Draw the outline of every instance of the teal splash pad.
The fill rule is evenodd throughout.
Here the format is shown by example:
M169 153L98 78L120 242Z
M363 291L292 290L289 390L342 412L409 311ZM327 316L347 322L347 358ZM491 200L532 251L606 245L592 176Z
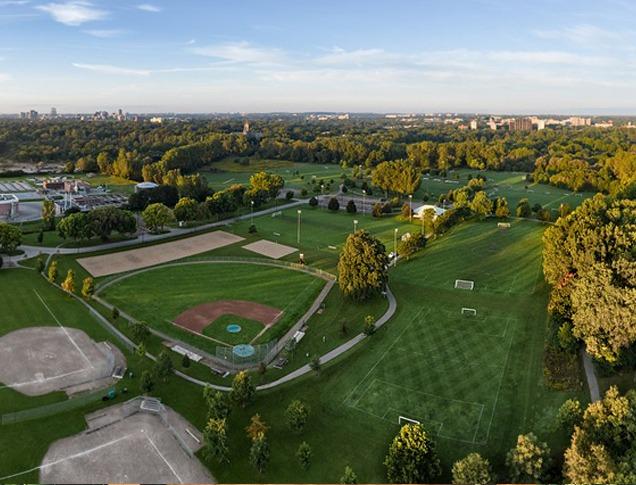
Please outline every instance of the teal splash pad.
M240 325L233 323L228 325L227 324L226 330L228 333L237 334L235 333L240 333L242 329Z
M234 355L244 358L252 356L255 354L255 349L252 345L246 344L242 344L234 346L232 351Z

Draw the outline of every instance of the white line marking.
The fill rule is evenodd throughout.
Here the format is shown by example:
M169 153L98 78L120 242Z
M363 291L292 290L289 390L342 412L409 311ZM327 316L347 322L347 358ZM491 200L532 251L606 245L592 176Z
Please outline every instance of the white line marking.
M158 454L174 475L180 483L184 483L183 480L174 469L170 463L169 463L150 437L146 434L145 436L152 446L157 454Z
M422 308L405 327L396 338L392 344L388 347L382 355L369 370L362 380L359 383L345 398L343 401L343 404L352 396L359 387L364 383L371 373L377 366L386 356L393 347L400 339L403 335L420 316L424 309ZM360 398L358 400L350 405L355 407ZM430 313L430 309L427 309L425 316L426 316Z
M67 337L91 368L95 368L93 365L78 345L72 338L66 329L61 323L37 291L37 290L33 289L33 290L44 306L54 319L58 325L64 332Z
M57 460L11 475L0 477L0 481L3 482L9 479L38 470L56 465L64 462L70 460L84 456L127 439L133 436L133 434L129 434L98 446Z

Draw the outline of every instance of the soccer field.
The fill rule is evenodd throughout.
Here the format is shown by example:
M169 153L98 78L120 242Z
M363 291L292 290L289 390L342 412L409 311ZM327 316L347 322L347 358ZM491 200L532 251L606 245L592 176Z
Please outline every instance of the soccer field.
M402 330L359 383L344 400L345 405L392 423L397 423L400 415L419 421L439 437L471 444L487 444L506 374L511 347L528 320L527 307L518 301L532 295L540 276L540 231L535 223L516 222L507 230L498 229L495 221L467 224L457 229L437 244L433 243L423 259L428 264L404 263L391 274L405 293L402 298L418 298L425 303L402 323ZM474 290L454 288L455 279L474 280ZM463 312L463 308L475 309L476 314Z

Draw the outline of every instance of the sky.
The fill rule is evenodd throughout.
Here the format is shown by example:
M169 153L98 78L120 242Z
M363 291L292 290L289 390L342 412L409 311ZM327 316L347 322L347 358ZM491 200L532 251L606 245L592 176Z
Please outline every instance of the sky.
M12 113L34 109L47 113L54 105L60 113L124 110L136 113L169 112L291 112L306 111L435 113L439 112L590 114L636 114L636 1L626 0L383 0L147 0L44 0L0 0L0 113Z

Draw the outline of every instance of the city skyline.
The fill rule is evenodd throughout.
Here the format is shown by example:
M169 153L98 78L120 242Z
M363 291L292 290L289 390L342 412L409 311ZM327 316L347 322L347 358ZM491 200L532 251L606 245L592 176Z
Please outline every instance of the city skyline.
M636 92L632 21L636 15L636 6L617 0L599 6L592 2L537 2L532 5L494 0L451 2L348 2L345 6L329 0L318 5L297 5L292 2L242 2L229 6L195 2L137 2L0 0L0 113L14 113L34 109L45 112L55 105L59 113L127 110L140 113L165 112L205 113L210 112L461 112L466 113L636 115L636 104L628 104Z

